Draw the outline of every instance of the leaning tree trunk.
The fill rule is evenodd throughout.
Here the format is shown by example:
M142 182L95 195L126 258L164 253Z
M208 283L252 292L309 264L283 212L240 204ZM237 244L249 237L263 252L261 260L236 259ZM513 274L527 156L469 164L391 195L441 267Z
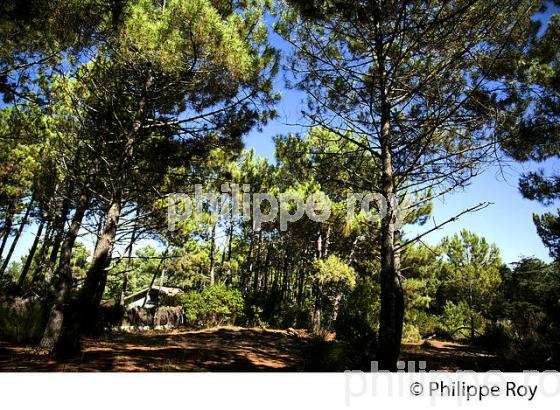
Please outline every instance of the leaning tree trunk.
M67 190L67 192L61 206L60 211L55 210L54 212L56 215L52 224L52 228L49 223L49 228L46 234L46 238L42 246L40 256L38 259L38 263L33 274L31 282L35 284L39 282L44 282L44 279L54 277L54 272L60 248L64 239L64 228L67 221L70 204L69 198L72 187ZM49 249L52 246L48 259L46 260Z
M394 189L389 117L389 105L385 102L385 108L381 120L381 136L380 140L382 165L382 192L387 202L387 214L381 223L381 270L380 274L381 296L380 322L378 340L378 350L377 355L380 369L395 371L400 352L404 311L404 302L403 291L400 279L400 254L396 244L400 238L395 236L395 220L398 211L397 204L393 199L395 193Z
M163 280L164 270L162 267L164 262L167 257L168 251L169 251L169 247L167 247L165 251L162 254L159 262L155 270L154 271L150 284L147 290L146 295L142 304L143 309L146 305L148 301L151 291L154 287L155 281L159 275L161 279L160 282L164 281Z
M7 208L3 232L3 236L2 240L0 244L0 261L2 258L2 256L4 252L5 247L9 239L11 230L12 229L14 212L14 207L11 205Z
M32 286L37 283L38 280L42 274L45 266L45 262L47 250L51 245L52 241L52 237L53 231L51 224L47 221L47 228L45 232L39 253L36 258L36 262L30 282Z
M17 285L20 290L23 286L26 278L30 268L37 249L39 243L41 238L42 232L44 228L45 222L45 217L43 217L39 225L32 245L30 249L24 266L19 276Z
M96 245L92 262L86 276L85 283L81 290L79 299L78 314L72 330L67 336L71 339L78 339L80 333L92 331L97 323L100 303L103 295L107 279L108 269L111 262L113 248L121 212L123 191L128 181L128 175L133 160L134 146L145 119L150 89L153 83L153 77L150 73L145 81L142 95L138 101L138 105L132 126L126 136L122 162L119 164L120 176L115 183L110 205L106 213L104 225Z
M67 220L69 210L70 206L70 201L67 197L63 201L61 210L59 215L56 216L53 229L54 229L55 235L52 241L52 247L51 252L49 258L47 270L53 270L55 266L63 239L64 233L64 227ZM69 193L71 192L69 188Z
M52 352L55 347L59 345L65 320L65 309L69 301L72 284L72 277L71 260L73 247L81 226L81 223L87 209L89 201L89 186L86 184L79 198L71 224L63 244L58 269L58 281L56 287L54 302L50 310L48 321L39 347Z
M113 248L116 236L121 210L121 203L120 198L115 198L112 202L106 214L105 224L96 245L92 261L88 270L84 284L80 292L77 321L78 332L88 332L93 330L97 322L99 307L107 279L108 269L111 262Z
M0 278L4 273L8 266L14 251L18 243L22 233L24 229L27 224L28 219L33 207L35 200L34 196L32 196L30 201L27 207L24 215L21 221L17 232L13 240L6 256L0 269Z

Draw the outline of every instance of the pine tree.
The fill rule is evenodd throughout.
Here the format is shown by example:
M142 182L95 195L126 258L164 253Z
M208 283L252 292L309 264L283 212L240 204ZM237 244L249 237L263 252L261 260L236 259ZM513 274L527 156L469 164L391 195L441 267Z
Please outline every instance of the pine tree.
M378 162L379 182L373 180L368 190L382 194L389 202L388 213L381 226L381 309L378 356L382 368L395 369L401 343L404 302L400 268L401 232L397 222L399 207L408 195L434 189L433 193L424 197L424 202L466 185L496 150L497 103L499 83L489 76L490 67L507 58L506 49L523 43L533 30L530 18L540 8L540 1L509 2L505 1L413 2L385 1L293 1L284 11L277 30L293 45L292 73L294 86L307 93L309 102L307 118L312 125L320 125L344 139L366 138L361 145ZM482 204L471 209L481 209Z

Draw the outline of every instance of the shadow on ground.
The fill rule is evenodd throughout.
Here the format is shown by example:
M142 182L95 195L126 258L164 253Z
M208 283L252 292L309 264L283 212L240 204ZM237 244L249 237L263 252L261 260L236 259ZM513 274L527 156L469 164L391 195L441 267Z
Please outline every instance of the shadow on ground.
M108 372L217 371L223 372L234 371L341 371L351 366L353 357L346 357L349 353L338 355L344 345L332 340L319 341L305 332L240 328L236 327L223 327L196 331L175 330L162 332L154 331L135 333L112 333L95 338L82 338L82 355L66 361L56 360L49 356L42 355L32 347L24 347L0 341L0 371L22 372L29 371ZM465 370L484 371L500 368L495 356L467 345L437 341L428 341L418 344L403 344L400 360L414 361L417 369L419 360L426 362L426 370L446 370L450 371ZM337 356L345 357L343 361L337 362Z
M405 362L414 361L418 369L419 362L425 362L425 370L454 371L462 370L481 371L485 372L487 371L501 368L496 355L490 353L472 346L453 342L431 341L417 344L409 343L402 344L400 360Z
M40 355L33 349L0 342L0 371L114 371L118 372L153 371L294 371L301 370L303 363L302 349L305 344L304 338L281 331L235 328L217 328L200 331L181 331L138 333L121 333L106 335L98 339L84 338L82 342L82 355L67 361L57 361L50 357Z

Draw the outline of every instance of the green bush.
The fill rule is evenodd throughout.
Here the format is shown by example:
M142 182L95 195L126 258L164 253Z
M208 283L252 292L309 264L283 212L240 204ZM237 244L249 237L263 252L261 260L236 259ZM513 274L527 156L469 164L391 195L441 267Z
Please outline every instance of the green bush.
M403 325L403 329L402 338L403 342L417 342L422 340L423 339L418 328L414 325L409 323Z
M418 331L422 338L429 337L437 333L437 331L440 326L440 319L438 316L422 310L415 310L409 315L413 318L409 321Z
M544 311L539 307L527 302L514 302L507 305L505 310L510 318L507 322L487 327L484 335L479 342L490 348L498 349L499 356L508 362L513 363L522 368L533 366L538 370L542 364L550 360L558 360L553 341L558 340L558 334L550 323Z
M259 326L264 327L268 327L268 324L262 319L263 313L263 308L257 305L253 304L246 303L245 306L243 321L242 325L245 326L252 327Z
M37 299L8 298L0 300L0 338L5 340L12 341L19 343L28 343L38 341L42 335L46 321L44 309L42 303Z
M237 317L243 313L244 309L244 302L243 297L240 291L223 285L217 285L206 288L201 291L192 291L181 296L181 303L184 308L185 320L185 324L190 327L199 328L216 326L230 324L234 324Z
M436 332L439 336L448 339L453 339L457 340L468 339L470 330L469 331L470 314L471 312L466 304L462 301L456 304L450 301L446 301L441 319L440 324ZM480 323L478 316L475 325Z
M352 353L356 358L357 362L364 363L368 363L374 357L376 349L377 330L379 321L379 302L377 285L369 281L361 281L348 296L342 305L339 314L335 323L336 339L344 342L352 347Z
M281 328L287 328L291 327L300 328L311 328L312 324L311 317L312 317L313 303L311 299L306 299L302 305L295 303L288 304L282 308L278 318L278 323Z

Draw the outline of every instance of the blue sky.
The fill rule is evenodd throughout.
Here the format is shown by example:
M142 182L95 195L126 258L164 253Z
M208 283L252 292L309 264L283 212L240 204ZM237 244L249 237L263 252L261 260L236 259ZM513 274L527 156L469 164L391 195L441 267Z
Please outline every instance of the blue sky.
M560 161L549 161L543 164L530 164L508 163L506 168L490 168L472 181L471 185L463 190L452 193L434 202L433 218L438 223L446 220L464 210L482 202L491 202L492 205L478 212L464 215L458 220L426 236L423 240L428 244L436 244L445 236L454 234L465 228L475 232L499 246L504 263L514 262L525 256L533 256L546 261L552 260L537 234L532 219L533 213L554 212L559 203L547 208L536 202L524 199L519 192L517 187L519 176L524 172L542 167L548 172L560 172ZM301 111L305 109L305 95L297 91L286 89L282 71L276 80L276 87L282 94L282 99L277 107L279 117L264 127L262 131L254 130L245 139L246 149L254 148L257 154L272 159L274 155L273 136L291 133L303 133L305 129L294 124L302 123ZM284 53L289 53L289 45L276 34L271 33L270 42ZM415 233L423 232L433 226L433 219L422 227L407 227L410 236Z

